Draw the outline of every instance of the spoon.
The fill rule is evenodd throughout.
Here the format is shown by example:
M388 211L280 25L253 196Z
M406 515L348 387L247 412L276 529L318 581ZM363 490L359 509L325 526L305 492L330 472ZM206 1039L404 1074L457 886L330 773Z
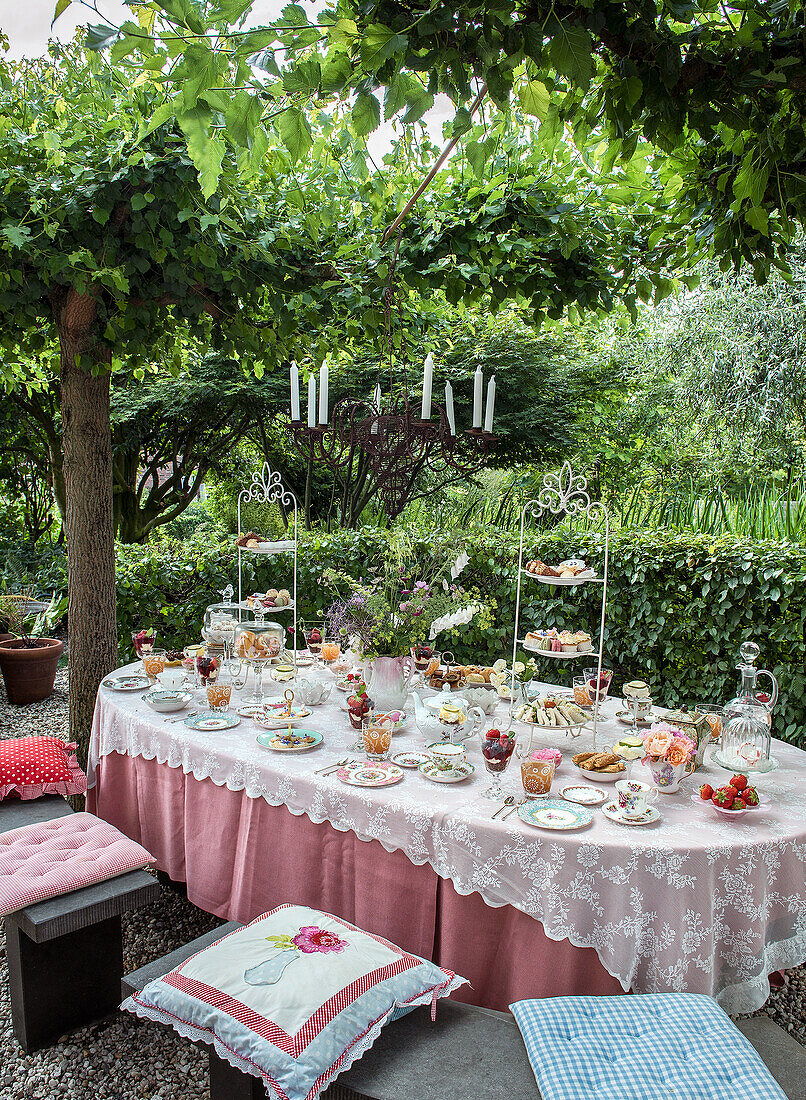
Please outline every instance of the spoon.
M520 798L515 805L514 805L502 816L501 820L503 821L507 819L512 813L516 811L519 806L525 804L527 800L526 798Z
M337 761L335 764L331 764L323 768L315 770L313 774L320 775L335 770L348 764L351 758L346 757Z
M194 717L198 715L200 711L192 711L185 714L178 718L166 719L165 718L166 724L180 722L184 722L186 718Z
M514 795L507 795L504 800L503 804L499 807L491 817L491 819L495 819L507 806L511 806L515 801Z

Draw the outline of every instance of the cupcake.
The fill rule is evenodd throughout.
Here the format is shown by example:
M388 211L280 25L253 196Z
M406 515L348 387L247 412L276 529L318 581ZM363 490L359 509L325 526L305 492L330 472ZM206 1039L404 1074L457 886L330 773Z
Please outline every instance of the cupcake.
M581 653L592 652L592 643L591 634L581 631L575 635L577 646L577 651Z
M559 634L559 639L563 653L573 653L577 652L577 648L576 635L568 631L564 631Z

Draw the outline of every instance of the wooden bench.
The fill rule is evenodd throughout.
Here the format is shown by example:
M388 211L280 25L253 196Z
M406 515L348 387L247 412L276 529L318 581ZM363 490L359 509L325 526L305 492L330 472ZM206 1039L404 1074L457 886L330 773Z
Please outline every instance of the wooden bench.
M54 1044L64 1033L97 1020L113 1012L119 1004L120 983L123 973L121 913L158 900L160 888L154 877L144 871L135 871L28 907L5 917L5 926L13 1031L23 1050L31 1052ZM62 797L51 796L31 801L7 800L0 802L0 833L72 814L72 809Z
M452 1100L459 1098L494 1100L541 1100L519 1030L512 1015L445 999L439 1002L436 1021L432 1023L430 1006L419 1007L383 1030L373 1047L322 1094L323 1100ZM806 1100L806 1050L769 1018L753 1018L738 1023L790 1100ZM242 925L232 921L124 977L120 991L124 1000L202 949ZM266 1094L262 1081L229 1065L205 1044L210 1058L210 1100L265 1100Z

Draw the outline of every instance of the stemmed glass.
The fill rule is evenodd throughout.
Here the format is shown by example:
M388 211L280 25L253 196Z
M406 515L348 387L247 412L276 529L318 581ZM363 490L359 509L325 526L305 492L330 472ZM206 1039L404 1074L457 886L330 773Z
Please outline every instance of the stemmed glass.
M511 730L502 732L496 729L491 729L480 734L481 749L487 771L492 777L492 785L483 793L483 797L498 801L503 801L505 793L501 785L501 777L503 773L509 766L515 747L515 733Z

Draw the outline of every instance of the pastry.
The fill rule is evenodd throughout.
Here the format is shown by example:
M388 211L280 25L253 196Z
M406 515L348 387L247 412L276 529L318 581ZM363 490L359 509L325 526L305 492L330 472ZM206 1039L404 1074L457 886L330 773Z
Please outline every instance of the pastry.
M537 560L529 563L532 568L528 568L528 571L535 575L542 576L557 577L560 575L557 570L541 561Z
M181 650L169 650L166 654L165 668L181 667L184 657L184 652Z
M483 678L485 683L490 683L494 671L492 667L485 667L482 671Z

